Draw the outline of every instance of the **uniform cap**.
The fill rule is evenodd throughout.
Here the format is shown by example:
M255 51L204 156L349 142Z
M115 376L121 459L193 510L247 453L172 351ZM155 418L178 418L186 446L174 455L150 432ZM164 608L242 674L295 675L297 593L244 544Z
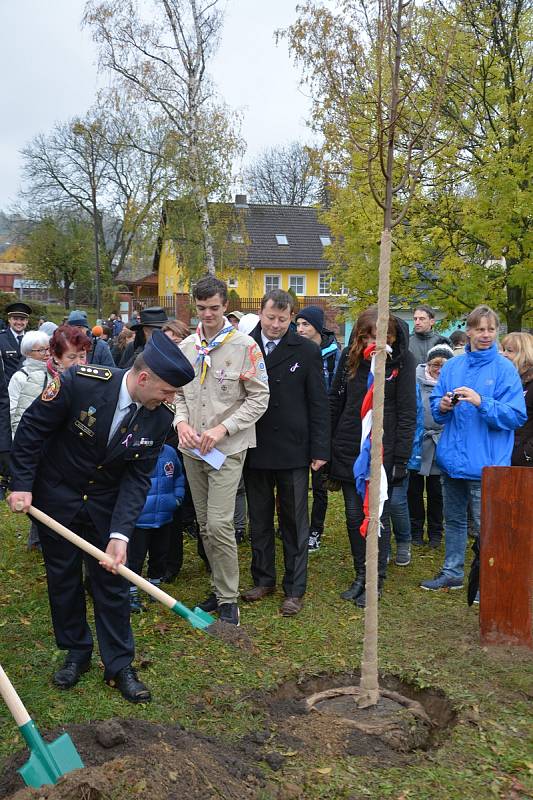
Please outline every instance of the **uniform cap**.
M181 387L194 379L195 375L193 367L177 345L173 342L171 338L159 330L155 330L144 348L142 355L147 366L161 379L173 387Z
M14 302L6 307L5 311L7 315L12 314L17 314L23 316L29 317L32 313L32 308L24 302Z

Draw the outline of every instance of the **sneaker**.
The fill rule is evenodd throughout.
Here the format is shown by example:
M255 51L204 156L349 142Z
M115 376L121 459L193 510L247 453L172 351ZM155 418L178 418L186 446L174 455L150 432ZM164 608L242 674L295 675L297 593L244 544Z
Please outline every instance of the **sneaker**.
M239 545L246 541L246 533L245 529L240 528L235 530L235 537L237 545Z
M225 623L240 626L240 611L237 603L223 603L218 606L219 614L219 620Z
M209 613L217 610L218 606L218 602L215 593L210 593L205 600L197 604L197 607L204 611Z
M420 588L429 591L463 589L463 578L453 578L441 572L431 580L424 581L420 584Z
M395 563L398 566L406 566L410 564L411 560L411 551L409 543L398 543L397 545Z
M474 599L473 604L479 605L480 603L480 595L479 588Z
M308 548L308 552L316 552L320 549L321 537L321 531L315 530L311 530L309 536Z
M416 547L424 547L426 543L425 542L422 538L416 537L412 537L411 542L412 545Z
M130 613L140 613L145 611L146 609L142 603L138 594L137 593L133 594L130 594Z

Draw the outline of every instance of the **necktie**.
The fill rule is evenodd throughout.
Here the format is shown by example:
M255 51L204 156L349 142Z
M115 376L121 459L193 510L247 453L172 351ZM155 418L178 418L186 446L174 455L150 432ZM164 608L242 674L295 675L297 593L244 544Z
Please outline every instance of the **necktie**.
M108 443L108 448L111 448L115 446L120 438L125 432L131 423L137 412L137 404L133 402L129 405L128 410L124 416L119 422Z
M276 343L273 341L268 341L266 345L267 355L268 356L272 353L276 346Z
M17 347L20 355L20 353L21 343L23 338L23 334L19 334L21 335L17 335Z

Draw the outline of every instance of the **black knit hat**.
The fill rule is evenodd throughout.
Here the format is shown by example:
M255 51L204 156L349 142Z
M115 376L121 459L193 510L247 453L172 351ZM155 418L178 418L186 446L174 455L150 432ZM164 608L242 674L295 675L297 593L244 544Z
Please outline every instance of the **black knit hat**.
M304 319L315 328L318 333L322 333L324 326L324 310L320 307L315 305L311 305L306 307L297 313L295 319L295 323L300 319Z

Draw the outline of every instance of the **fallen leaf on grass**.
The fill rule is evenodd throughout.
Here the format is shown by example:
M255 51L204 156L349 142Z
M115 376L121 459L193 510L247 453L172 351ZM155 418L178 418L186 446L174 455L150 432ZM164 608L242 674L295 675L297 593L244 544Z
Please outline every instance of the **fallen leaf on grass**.
M327 775L331 773L332 772L332 768L330 767L326 767L322 768L317 768L315 771L320 774L323 775Z

